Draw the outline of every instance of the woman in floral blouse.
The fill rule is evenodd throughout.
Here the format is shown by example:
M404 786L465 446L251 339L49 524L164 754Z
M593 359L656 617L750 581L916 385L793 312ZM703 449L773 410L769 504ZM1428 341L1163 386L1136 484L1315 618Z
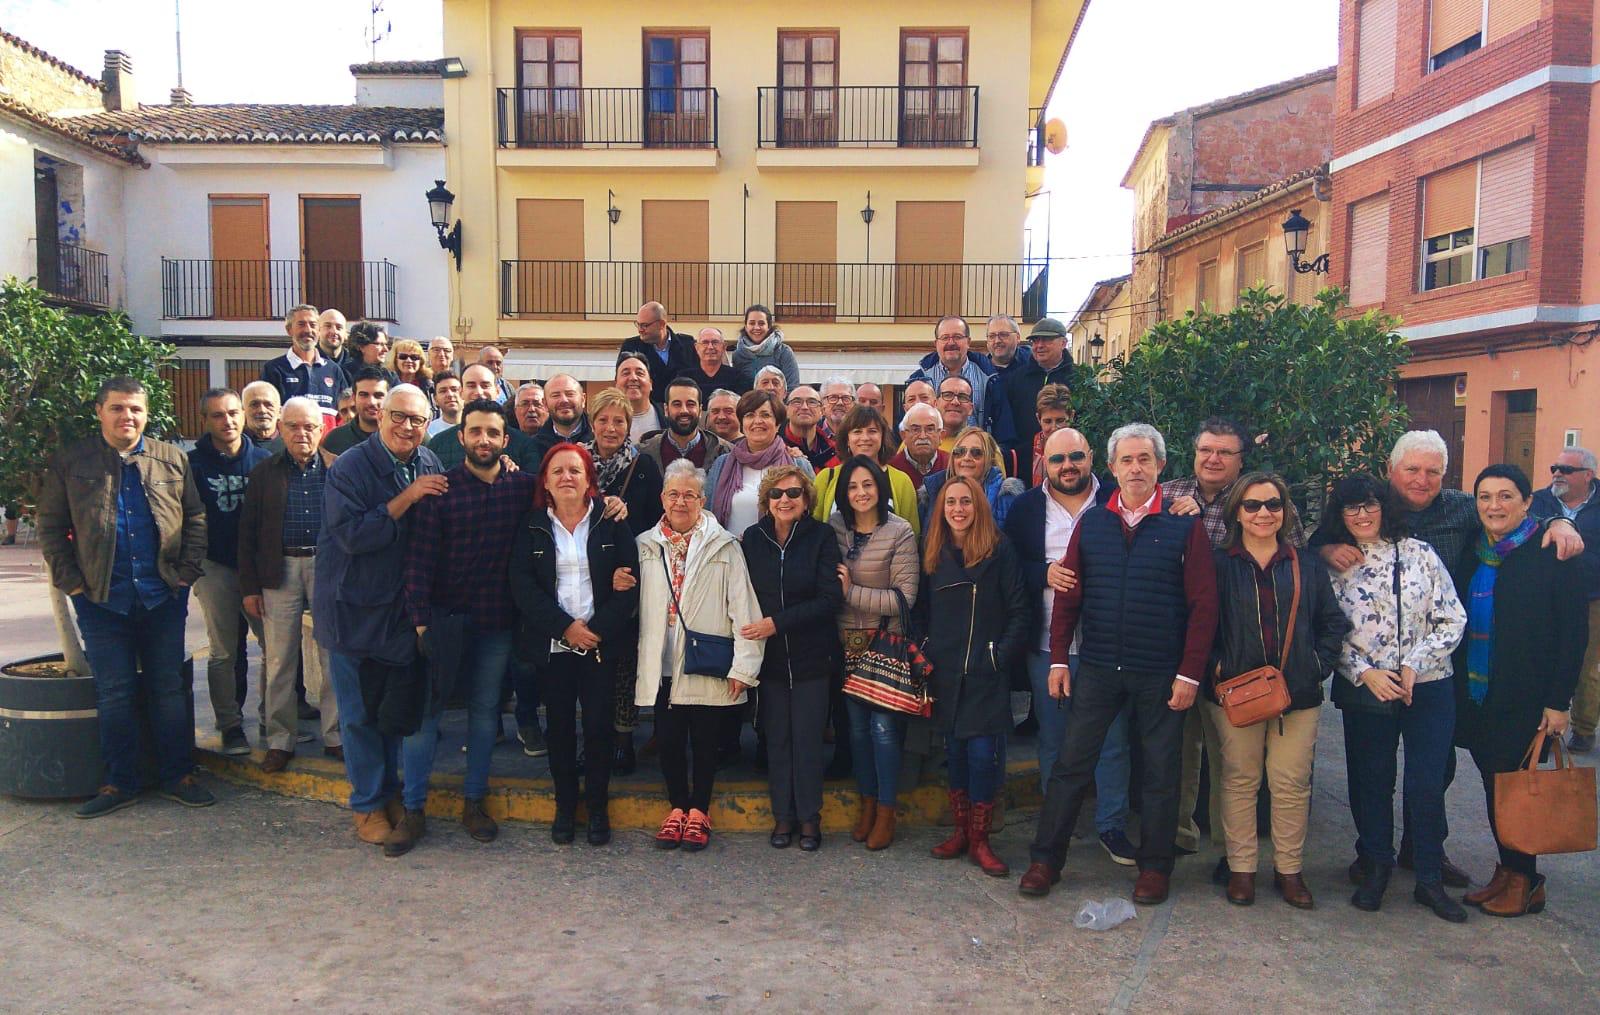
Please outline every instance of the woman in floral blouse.
M1362 881L1350 901L1358 910L1378 911L1396 861L1393 840L1393 801L1399 740L1405 743L1404 797L1414 844L1416 884L1414 899L1447 921L1462 922L1467 913L1443 891L1444 787L1455 722L1451 654L1463 635L1467 618L1446 567L1429 544L1404 536L1404 514L1389 484L1368 476L1355 476L1336 484L1325 510L1322 524L1327 542L1354 545L1366 556L1362 564L1331 576L1335 594L1352 625L1341 650L1333 691L1334 702L1343 712L1349 798L1358 833Z

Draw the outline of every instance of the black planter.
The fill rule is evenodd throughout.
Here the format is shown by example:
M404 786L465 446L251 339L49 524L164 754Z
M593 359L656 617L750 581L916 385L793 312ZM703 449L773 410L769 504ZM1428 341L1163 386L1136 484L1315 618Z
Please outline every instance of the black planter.
M23 677L8 672L11 665L60 661L60 654L17 661L0 670L0 794L43 799L81 798L94 795L103 783L104 774L99 742L96 700L93 677ZM156 784L158 768L149 723L141 708L141 777L146 788ZM191 659L185 659L182 672L192 732L194 667Z

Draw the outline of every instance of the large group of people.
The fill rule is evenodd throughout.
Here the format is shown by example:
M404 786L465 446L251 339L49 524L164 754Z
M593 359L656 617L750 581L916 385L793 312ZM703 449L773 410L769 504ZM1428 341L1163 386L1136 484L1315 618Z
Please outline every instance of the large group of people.
M287 315L288 350L241 392L215 387L200 399L205 431L189 454L146 435L147 392L130 378L107 379L94 406L101 432L57 456L39 506L39 534L54 583L71 596L96 678L106 786L76 813L95 818L139 800L136 701L144 700L160 759L161 793L193 807L214 801L190 772L187 692L178 676L190 589L207 619L207 686L224 752L249 754L242 664L246 631L263 644L258 737L264 771L286 770L318 717L324 753L344 762L358 837L398 857L421 840L442 711L466 702L463 829L485 843L498 831L484 803L507 708L526 754L550 758L556 843L574 842L581 803L589 844L609 842L609 780L634 770L641 709L649 709L667 802L655 845L697 851L710 842L716 773L752 720L771 798L773 847L821 848L824 780L852 778L859 803L851 839L877 851L894 844L900 796L944 760L953 831L931 853L1009 875L991 837L1006 790L1006 740L1018 734L1012 690L1029 689L1044 805L1018 890L1037 898L1059 881L1083 803L1095 796L1095 835L1114 861L1138 869L1134 902L1163 902L1177 857L1201 849L1196 807L1203 772L1210 771L1210 835L1224 848L1212 875L1229 903L1252 905L1261 866L1257 798L1267 788L1274 891L1291 907L1315 905L1304 874L1312 763L1325 696L1341 711L1355 846L1353 906L1378 911L1396 866L1415 870L1415 900L1450 922L1468 918L1447 887L1471 887L1446 854L1445 796L1462 746L1481 772L1494 830L1493 775L1515 769L1536 732L1561 737L1587 751L1600 710L1600 496L1589 451L1566 449L1541 491L1514 465L1485 468L1468 492L1441 489L1449 451L1432 431L1410 431L1392 449L1387 476L1352 475L1333 482L1309 542L1284 478L1247 467L1258 441L1236 421L1208 418L1193 436L1190 476L1166 481L1169 438L1145 422L1116 421L1103 461L1074 422L1064 327L1046 318L1027 335L1005 314L986 321L987 353L974 352L962 317L938 320L931 353L908 373L898 414L880 387L837 376L809 384L770 310L752 305L733 344L716 327L680 335L660 303L645 303L618 355L611 385L592 393L566 372L514 386L493 344L464 366L449 339L391 339L379 326L303 305ZM900 709L846 689L846 676L878 662L888 635L922 648L927 708ZM1501 844L1495 872L1463 901L1499 917L1540 911L1547 895L1535 858ZM1236 721L1229 682L1272 671L1283 702L1265 721ZM1127 836L1133 754L1140 758L1138 845ZM1393 802L1402 741L1404 820L1397 850Z

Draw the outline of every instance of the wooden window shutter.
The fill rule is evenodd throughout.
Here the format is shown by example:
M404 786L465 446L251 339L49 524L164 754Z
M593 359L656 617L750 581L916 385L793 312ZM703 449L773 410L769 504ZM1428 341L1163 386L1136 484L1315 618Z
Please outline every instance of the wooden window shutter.
M1477 189L1478 163L1474 161L1428 176L1424 183L1424 222L1422 235L1424 239L1472 228L1474 224Z
M1540 12L1540 0L1489 0L1485 45L1537 20Z
M1241 292L1261 282L1266 281L1266 255L1264 245L1258 244L1240 251L1237 258L1236 291Z
M1357 77L1355 102L1358 106L1392 93L1394 88L1396 60L1396 42L1397 0L1368 0L1360 6L1357 51Z
M1534 145L1530 140L1484 157L1482 163L1477 244L1483 246L1531 235L1533 211L1534 165Z
M1386 285L1389 225L1389 199L1387 194L1380 194L1350 206L1349 300L1352 306L1383 302L1386 294Z
M1430 55L1436 55L1477 33L1482 29L1483 0L1433 0L1431 6Z

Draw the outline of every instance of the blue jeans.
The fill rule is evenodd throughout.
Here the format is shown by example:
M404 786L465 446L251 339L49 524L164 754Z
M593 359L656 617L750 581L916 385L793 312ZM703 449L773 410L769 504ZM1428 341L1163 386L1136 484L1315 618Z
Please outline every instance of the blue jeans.
M846 696L846 707L849 718L852 765L859 793L890 805L895 804L902 748L906 727L906 717L874 708L855 698Z
M126 616L90 602L83 593L72 597L88 660L93 670L100 742L107 783L126 795L140 792L138 708L141 686L159 761L159 779L163 787L170 787L192 771L193 729L188 710L190 690L181 681L188 589L180 589L153 610L136 601Z
M1352 813L1359 834L1358 848L1362 856L1379 865L1395 866L1393 798L1398 765L1397 748L1403 739L1405 747L1404 796L1408 827L1413 843L1416 880L1426 885L1441 882L1445 826L1444 793L1447 762L1454 750L1455 698L1451 679L1415 684L1412 704L1393 713L1345 709L1343 715L1346 758Z
M358 813L368 813L379 809L399 791L400 755L402 738L381 733L375 725L376 717L368 715L362 696L359 675L361 657L330 652L331 681L338 706L347 777L351 784L350 809Z
M512 632L508 629L503 631L475 632L471 659L463 670L469 681L467 692L468 719L466 772L463 784L463 794L467 799L480 800L486 795L493 750L500 731L500 703L503 680L512 650ZM408 753L406 769L409 784L412 771ZM426 771L431 774L432 760L430 755ZM423 777L424 795L427 779Z
M1097 833L1125 831L1129 809L1129 787L1131 776L1131 759L1129 743L1130 707L1125 707L1109 728L1094 772L1096 791L1095 821ZM1037 744L1041 789L1047 790L1050 774L1060 754L1072 702L1071 696L1059 703L1049 697L1048 678L1050 663L1048 652L1036 651L1029 655L1029 673L1034 699L1034 710L1039 726ZM1078 660L1075 655L1069 660L1073 672L1077 672Z
M981 736L962 739L951 736L947 737L948 782L951 790L965 790L974 803L992 804L999 784L1000 768L1003 757L1004 736Z

